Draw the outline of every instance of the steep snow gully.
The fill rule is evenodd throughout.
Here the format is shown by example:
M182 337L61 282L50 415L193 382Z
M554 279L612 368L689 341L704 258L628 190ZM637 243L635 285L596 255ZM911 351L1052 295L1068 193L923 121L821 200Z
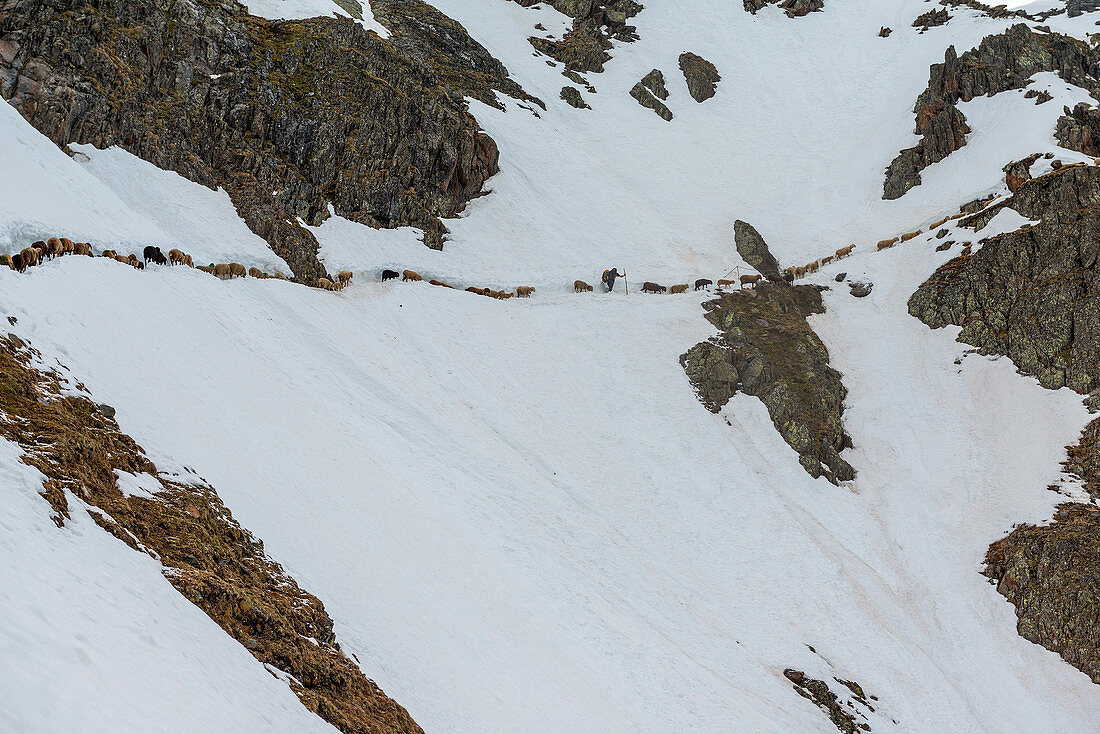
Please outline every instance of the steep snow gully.
M781 674L791 666L815 678L855 680L878 700L864 714L872 732L1092 732L1100 718L1100 695L1086 676L1016 634L1013 610L978 571L986 546L1019 522L1049 519L1058 496L1044 491L1088 418L1079 396L1018 375L1009 361L979 357L907 315L907 297L946 258L929 234L876 254L876 240L929 225L976 197L1003 191L1002 165L1031 152L1053 151L1066 163L1084 157L1057 147L1051 133L1062 106L1084 93L1040 74L1056 101L1037 106L1020 90L968 102L969 145L922 173L923 183L895 202L881 200L883 170L898 151L914 144L912 103L949 44L961 51L1011 23L952 6L952 21L920 35L910 23L931 6L920 0L829 0L822 11L792 20L772 5L751 16L733 1L651 2L635 19L639 41L617 44L583 111L557 99L565 79L526 39L565 29L553 8L493 0L434 0L502 61L528 92L548 101L548 110L470 108L501 147L501 172L458 220L442 253L424 248L411 230L378 231L334 217L315 230L327 268L354 270L355 281L338 295L275 280L221 281L187 267L134 270L101 258L64 258L19 274L0 268L0 314L9 330L73 372L163 470L192 466L292 577L324 601L344 650L428 732L836 732L836 727ZM157 564L102 533L73 500L74 520L58 530L38 492L41 479L7 442L0 445L0 731L333 731L296 702L290 689L169 586ZM845 421L855 447L843 453L860 474L840 487L808 477L756 399L739 394L716 416L699 405L677 357L714 331L702 317L703 294L640 296L634 284L720 277L738 264L731 223L752 220L783 265L799 264L855 242L854 256L809 278L825 286L826 314L810 318L849 389ZM53 233L129 252L148 242L277 270L278 259L239 225L228 199L114 150L65 155L0 103L0 252ZM422 283L376 282L379 269L396 265L462 286L536 286L535 298L500 302ZM723 75L717 96L699 105L690 96L675 61L686 50L712 61ZM666 123L629 97L630 87L653 67L664 69L675 119ZM572 294L571 283L617 264L629 273L631 294ZM856 300L832 280L840 272L875 283L870 296ZM279 2L264 0L253 11L279 16Z

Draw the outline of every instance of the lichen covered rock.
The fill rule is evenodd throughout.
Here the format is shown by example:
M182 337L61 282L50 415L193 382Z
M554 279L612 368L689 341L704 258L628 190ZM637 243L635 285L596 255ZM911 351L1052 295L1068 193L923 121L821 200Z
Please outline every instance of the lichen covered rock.
M1037 377L1043 386L1054 389L1067 386L1083 394L1100 389L1100 271L1097 260L1100 253L1100 168L1074 164L1022 183L1013 197L974 216L976 220L963 222L979 226L1003 206L1010 206L1024 216L1039 220L1039 224L991 238L980 250L945 263L910 297L909 312L935 329L949 324L962 327L958 340L978 347L983 353L1009 355L1019 370Z
M673 120L673 114L662 101L668 98L669 94L665 85L663 73L659 69L655 69L646 75L631 89L630 93L642 106L652 110L667 121Z
M897 199L921 182L920 171L962 147L970 130L963 115L955 105L977 97L1026 87L1034 74L1043 71L1056 71L1068 82L1096 93L1100 88L1093 76L1100 53L1081 41L1058 33L1036 33L1026 25L1018 24L1001 34L985 38L977 48L958 56L953 46L948 49L943 63L931 65L929 85L916 101L916 133L922 137L916 146L902 151L887 168L883 199Z
M248 15L240 4L182 0L162 6L151 0L112 0L60 9L40 0L8 0L0 9L0 72L0 94L55 143L115 146L203 185L225 188L245 222L291 265L297 279L311 283L325 275L312 234L301 223L319 225L331 207L341 216L376 227L421 226L428 244L442 247L442 217L453 216L482 191L484 182L497 171L497 148L466 109L465 95L496 105L495 89L527 98L502 67L456 23L419 0L380 0L371 6L394 33L386 40L348 19L320 18L301 21L272 21Z
M811 12L819 11L824 8L824 0L743 0L744 9L750 13L754 14L769 4L777 4L780 9L784 10L788 17L799 17L804 16Z
M690 94L697 102L701 103L713 97L716 93L716 85L721 79L716 66L699 55L689 52L685 52L679 56L679 66L685 78Z
M838 453L852 444L842 425L843 402L846 392L839 373L829 365L828 349L808 325L807 316L824 311L820 293L816 287L761 283L750 291L727 293L705 304L707 319L721 331L717 337L694 346L680 360L702 404L716 413L739 391L757 397L765 404L775 426L786 442L799 454L800 464L814 477L822 476L835 483L854 478L855 471Z
M741 220L736 220L734 225L735 243L736 248L742 259L766 278L775 283L785 283L780 271L778 262L772 254L764 239L752 225Z

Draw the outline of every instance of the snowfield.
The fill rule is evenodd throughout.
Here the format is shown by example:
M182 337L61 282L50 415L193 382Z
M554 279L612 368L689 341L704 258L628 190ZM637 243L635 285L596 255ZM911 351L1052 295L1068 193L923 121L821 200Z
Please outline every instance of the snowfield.
M616 47L587 113L556 99L565 80L526 44L536 22L562 29L554 10L495 0L437 0L550 107L539 119L511 104L507 113L471 105L502 151L502 171L459 220L443 253L424 249L413 230L375 231L334 217L315 230L328 268L354 268L357 280L339 295L274 280L221 282L191 268L132 269L103 259L65 258L20 274L0 269L0 315L18 318L10 330L71 370L163 470L192 466L298 582L325 602L344 650L429 732L836 732L835 727L781 675L785 667L856 681L879 700L862 712L874 732L1095 732L1100 696L1086 676L1016 634L1013 608L978 574L986 547L1018 522L1044 522L1062 496L1045 490L1088 417L1077 394L1044 390L1003 361L965 354L952 329L933 332L905 312L908 295L947 257L928 235L878 254L872 242L935 221L976 196L1003 191L1001 166L1034 150L1078 161L1050 137L1058 112L1081 92L1040 74L1056 100L1038 107L1014 91L964 107L974 131L966 147L924 172L924 184L894 203L881 201L883 169L914 140L912 104L949 42L962 51L1008 25L952 8L953 22L919 36L909 23L929 6L919 0L828 0L825 12L790 20L771 7L751 17L735 2L650 3L636 19L642 41ZM0 729L19 731L330 731L294 701L292 692L166 584L156 564L101 533L81 511L59 531L15 447L0 443L0 488L9 511L0 519L0 608L11 611L0 634ZM707 295L640 296L642 279L673 283L721 275L739 264L730 233L736 217L755 224L784 264L800 264L857 241L855 256L822 269L828 312L812 320L844 377L857 480L839 488L807 476L755 397L739 395L717 416L698 403L677 358L713 332L700 305ZM111 150L68 158L0 104L0 152L22 175L0 207L0 231L13 243L57 229L102 246L146 240L277 267L214 193ZM502 302L423 284L375 283L381 266L411 267L461 286L536 285L535 298ZM699 106L688 96L675 57L689 49L715 62L723 76L717 97ZM652 67L664 69L676 120L667 124L625 94ZM567 294L568 285L617 264L630 273L631 294ZM875 283L870 297L855 300L832 278L840 271ZM142 478L125 477L126 491L143 492ZM991 228L1020 225L1000 215Z

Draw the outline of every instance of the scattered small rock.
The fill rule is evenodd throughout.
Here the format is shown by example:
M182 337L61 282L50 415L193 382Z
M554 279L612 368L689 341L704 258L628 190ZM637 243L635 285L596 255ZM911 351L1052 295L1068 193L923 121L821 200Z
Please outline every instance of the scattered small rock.
M97 407L104 416L110 419L114 419L116 413L115 409L111 406L107 404L97 404Z
M851 295L858 298L862 298L868 296L871 292L873 288L873 284L868 282L856 281L849 284Z
M10 325L15 325L17 322L17 318L14 316L8 316L7 319Z
M716 92L716 84L722 79L714 64L698 55L690 52L685 52L679 56L679 66L685 78L690 94L697 102L701 103L714 96Z
M878 35L884 38L888 37L892 33L892 29L888 27L881 27Z
M949 250L953 243L952 241L948 241L939 245L934 250L938 252Z
M1051 166L1053 170L1057 170L1061 168L1063 164L1059 159L1056 159L1051 162Z
M936 233L935 236L936 239L941 239L946 236L949 232L948 228L943 228Z
M921 15L912 23L913 27L920 28L922 33L932 27L943 25L949 21L950 17L946 9L940 8L925 13Z
M843 282L847 276L847 272L838 273L834 280L839 283L839 282Z

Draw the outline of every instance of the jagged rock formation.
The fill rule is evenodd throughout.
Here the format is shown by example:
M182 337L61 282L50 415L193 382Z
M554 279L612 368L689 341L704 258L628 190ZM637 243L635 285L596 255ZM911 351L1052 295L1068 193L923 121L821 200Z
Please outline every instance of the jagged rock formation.
M662 101L668 98L669 94L665 85L663 73L659 69L654 69L644 77L631 89L630 93L642 106L652 110L667 121L673 120L673 114Z
M763 238L753 226L741 220L736 220L734 225L735 243L736 248L743 260L771 282L786 284L780 271L778 262L770 252L770 249Z
M744 9L753 15L768 4L776 4L785 11L789 18L804 16L811 12L823 10L825 0L743 0Z
M612 40L631 42L638 39L635 27L627 24L628 20L643 10L643 6L632 0L550 0L549 4L562 13L573 18L573 26L560 41L530 36L529 42L539 51L564 64L568 72L602 72L604 64L611 58L607 52L612 46ZM543 0L513 0L527 8Z
M561 98L568 104L579 109L591 109L590 105L585 102L579 90L571 86L564 86L560 93Z
M854 478L856 472L838 453L852 444L842 425L843 402L846 392L839 373L829 366L829 351L807 323L808 315L825 312L818 288L761 282L755 289L728 293L705 304L706 318L720 330L720 335L697 345L681 356L681 363L703 405L717 414L733 395L740 391L758 397L765 405L782 438L799 454L802 467L815 478L822 476L834 483Z
M1061 146L1095 157L1100 156L1100 108L1084 103L1078 103L1071 111L1068 107L1064 108L1064 115L1058 119L1056 129L1055 136Z
M699 55L686 51L679 56L679 66L685 78L690 94L697 102L701 103L716 95L716 84L722 80L715 65Z
M305 706L346 734L423 734L403 707L389 698L339 649L332 622L320 600L302 589L263 551L263 544L235 521L213 488L188 477L185 483L160 474L138 445L90 398L72 396L72 387L62 387L60 375L30 366L41 356L15 336L0 337L0 435L22 447L24 461L44 474L43 495L54 509L54 521L60 528L69 517L68 492L80 497L99 526L136 551L147 553L162 564L168 581L259 660L293 676L292 688ZM156 477L162 488L153 498L122 494L116 471L134 474L146 472Z
M1094 683L1100 684L1100 538L1100 510L1093 505L1065 504L1059 508L1053 524L1045 526L1023 525L990 546L985 559L985 574L995 581L997 590L1016 607L1017 629L1020 635L1061 655L1063 659L1089 676Z
M938 8L927 12L917 17L912 24L913 27L919 28L922 32L927 30L932 27L943 25L949 22L950 17L946 9L942 8Z
M857 716L866 719L865 715L856 708L855 703L873 712L874 708L866 696L861 686L854 681L833 678L852 693L852 699L847 702L842 702L825 681L807 677L803 671L788 668L783 671L784 676L791 682L795 691L812 702L825 712L836 728L845 734L857 734L862 731L867 732L871 731L870 726L864 722L858 721Z
M1086 88L1095 95L1100 87L1091 75L1100 57L1100 53L1074 38L1055 33L1047 34L1038 33L1019 23L1002 34L986 37L977 48L958 56L953 46L947 50L944 63L932 65L929 85L916 101L916 133L922 137L917 146L902 151L887 168L883 199L896 199L921 182L920 171L962 147L970 130L956 104L983 95L991 95L1011 89L1023 89L1030 81L1030 77L1039 71L1057 71L1067 82Z
M1081 15L1084 13L1100 10L1100 0L1066 0L1066 8L1068 17L1073 18Z
M991 238L979 251L955 258L938 269L909 299L909 312L935 329L950 324L963 327L958 340L978 347L983 353L1007 354L1021 371L1035 375L1043 386L1054 389L1067 386L1083 394L1100 389L1100 271L1097 260L1100 244L1100 168L1074 164L1022 183L1012 198L981 212L972 224L980 226L1006 205L1040 224Z
M524 96L502 67L457 24L418 0L385 0L372 5L393 30L393 38L385 40L347 19L323 18L293 22L268 21L248 15L240 5L183 0L162 7L152 0L106 0L48 3L43 0L10 0L0 7L0 91L33 125L59 145L89 143L101 148L115 145L204 186L225 188L245 222L290 264L298 280L311 284L326 273L316 257L317 241L297 220L316 226L327 217L330 203L338 215L373 226L415 225L424 229L426 244L441 248L445 230L439 218L457 214L497 170L498 149L465 108L465 94L498 105L493 89Z
M1023 159L1012 162L1003 167L1005 174L1006 185L1011 193L1018 190L1024 183L1032 178L1030 168L1040 157L1040 153L1035 153Z

